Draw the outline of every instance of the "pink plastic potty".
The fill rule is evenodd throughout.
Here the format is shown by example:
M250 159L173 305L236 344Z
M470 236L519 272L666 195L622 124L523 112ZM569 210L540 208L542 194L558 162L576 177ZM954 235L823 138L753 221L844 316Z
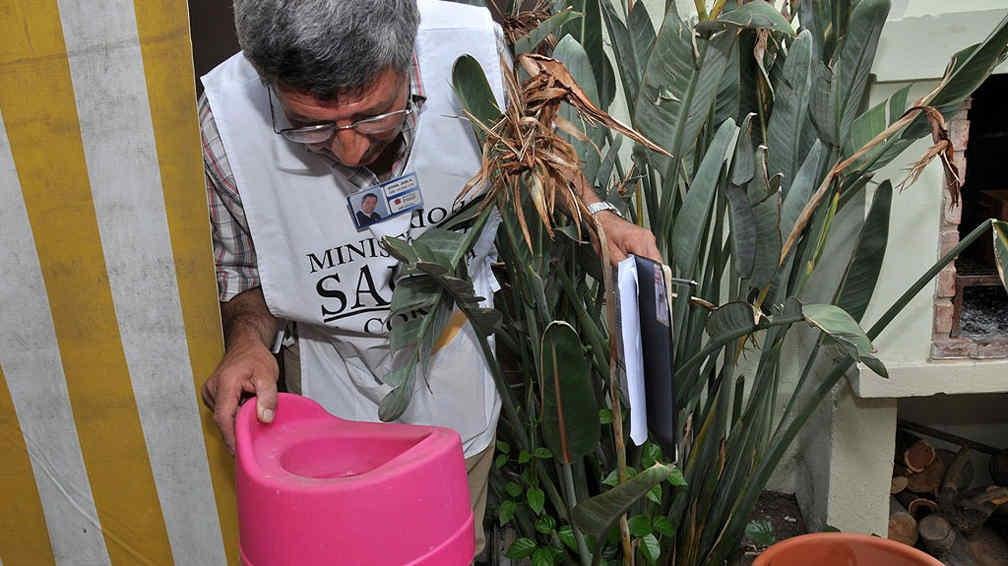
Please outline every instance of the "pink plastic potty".
M395 424L352 422L329 415L318 403L297 395L280 394L273 424L263 425L256 420L254 399L240 407L236 422L237 456L236 479L241 561L246 566L383 565L467 565L473 560L474 532L464 461L458 434L446 428Z

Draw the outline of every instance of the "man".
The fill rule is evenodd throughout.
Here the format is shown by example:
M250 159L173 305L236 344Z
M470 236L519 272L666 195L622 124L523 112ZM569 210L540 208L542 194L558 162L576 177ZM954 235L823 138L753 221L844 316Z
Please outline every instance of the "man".
M375 211L378 199L374 193L368 193L363 198L360 207L362 209L355 212L358 228L364 228L382 219L381 215Z
M285 321L297 322L301 391L341 418L377 421L379 402L392 387L382 381L400 358L388 345L389 317L395 262L379 244L383 235L414 235L446 218L460 189L480 167L480 150L450 87L452 63L463 54L472 54L482 65L497 96L503 103L498 29L484 8L431 0L377 0L235 0L236 29L242 51L202 78L206 89L200 112L226 353L202 393L228 446L234 448L234 415L242 394L255 394L258 420L271 423L275 411L278 368L270 349ZM418 383L401 421L452 427L462 437L477 528L478 548L483 547L482 518L500 401L472 329L467 323L430 359L430 371ZM630 252L658 257L652 234L604 211L597 213L615 258ZM349 213L348 200L378 186L390 187L389 198L412 212L380 218L359 233ZM495 227L487 227L468 262L476 293L491 300L496 283L489 271ZM590 188L584 189L587 202L598 202Z

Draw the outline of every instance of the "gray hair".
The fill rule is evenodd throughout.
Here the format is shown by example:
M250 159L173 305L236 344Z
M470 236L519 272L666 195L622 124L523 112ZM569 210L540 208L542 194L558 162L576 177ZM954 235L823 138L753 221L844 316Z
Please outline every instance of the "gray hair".
M239 44L264 81L271 85L280 84L325 100L334 99L343 94L356 92L368 86L387 68L404 73L412 61L413 47L419 22L416 0L234 0L235 23Z

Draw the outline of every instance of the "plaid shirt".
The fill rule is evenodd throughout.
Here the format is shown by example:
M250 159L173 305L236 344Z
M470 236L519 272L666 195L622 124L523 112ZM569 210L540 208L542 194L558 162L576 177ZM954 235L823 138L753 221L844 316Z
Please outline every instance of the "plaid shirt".
M198 108L209 208L210 213L219 298L221 302L229 301L241 292L260 286L256 253L239 192L210 107L204 93L199 99ZM333 162L333 175L342 175L354 185L362 189L377 184L380 180L367 167L353 168ZM415 129L417 113L408 115L392 172L400 172L405 165L412 143L412 133ZM411 71L411 98L418 109L424 98L424 89L415 58Z

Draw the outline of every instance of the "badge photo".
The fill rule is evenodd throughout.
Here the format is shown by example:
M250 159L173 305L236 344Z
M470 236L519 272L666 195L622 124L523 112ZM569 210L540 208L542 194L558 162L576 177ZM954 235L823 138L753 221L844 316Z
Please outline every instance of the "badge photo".
M380 222L390 216L386 200L380 188L374 186L374 188L356 193L348 197L348 204L351 215L358 230L362 230L373 224Z
M358 231L362 231L370 226L383 222L388 219L413 210L423 206L423 200L416 174L409 173L356 192L347 197L347 207Z

